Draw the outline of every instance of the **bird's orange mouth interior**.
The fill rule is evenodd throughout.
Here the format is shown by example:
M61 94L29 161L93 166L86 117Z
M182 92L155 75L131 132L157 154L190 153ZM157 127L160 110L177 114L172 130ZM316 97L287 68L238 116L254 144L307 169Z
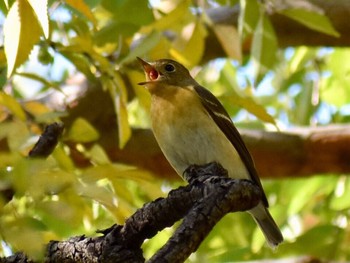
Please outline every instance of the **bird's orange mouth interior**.
M137 83L140 85L145 85L153 81L156 81L159 77L160 73L150 64L138 57L137 58L141 64L143 68L145 73L146 73L147 79L149 81L143 82Z
M158 79L159 74L158 71L154 70L156 69L152 69L148 72L148 76L151 81L153 81L157 79Z

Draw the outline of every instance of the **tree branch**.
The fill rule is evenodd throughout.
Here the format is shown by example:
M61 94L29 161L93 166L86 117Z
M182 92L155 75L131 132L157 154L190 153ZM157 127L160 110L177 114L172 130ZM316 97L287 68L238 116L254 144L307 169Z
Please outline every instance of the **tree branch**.
M32 150L30 151L28 156L32 158L36 157L45 158L49 156L52 153L56 146L60 137L62 134L64 127L62 123L54 123L45 127L45 129L43 133L40 137L38 141L34 146Z
M269 11L268 15L271 21L277 36L279 47L284 48L294 46L326 46L343 47L350 46L350 36L348 33L350 30L350 25L347 18L350 17L350 2L346 0L318 0L298 1L287 1L279 0L273 2L273 7ZM299 2L304 3L303 9L312 5L315 9L323 11L324 15L328 17L335 29L339 32L340 36L336 37L331 36L312 30L305 26L275 11L297 5L295 2ZM215 8L208 10L208 14L214 24L218 24L231 25L237 27L240 9L238 4L237 6L231 8L226 6ZM210 31L206 41L204 56L203 61L208 61L220 57L226 56L214 32ZM250 42L242 44L244 51L250 50Z
M342 173L350 173L350 164L347 159L350 154L350 125L332 125L334 126L300 129L296 129L283 132L270 132L258 130L240 130L243 138L254 159L258 172L261 177L274 178L310 176L315 174ZM134 131L131 140L123 150L106 146L107 151L113 160L117 160L138 166L151 171L156 174L170 178L178 177L170 166L159 148L151 131L139 129Z
M227 171L215 162L204 166L190 166L185 175L190 182L187 186L179 188L170 192L167 198L160 198L145 205L129 218L124 225L115 225L108 229L99 232L104 235L95 238L80 236L71 238L66 241L52 241L48 244L45 262L100 262L107 263L111 262L136 263L145 261L141 247L144 240L154 237L158 231L170 226L182 218L182 222L174 234L168 241L148 262L184 262L198 247L218 221L227 213L248 210L257 205L261 198L261 190L250 180L238 180L227 177ZM11 262L10 258L0 259L0 262ZM24 255L20 253L16 255Z

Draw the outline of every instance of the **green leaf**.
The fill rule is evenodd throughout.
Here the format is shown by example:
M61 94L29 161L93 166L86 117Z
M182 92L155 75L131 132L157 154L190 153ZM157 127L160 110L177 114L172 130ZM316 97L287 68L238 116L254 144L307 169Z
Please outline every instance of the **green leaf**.
M36 204L35 209L36 214L40 217L50 230L53 231L60 236L66 236L72 233L72 231L77 231L77 228L81 226L81 222L83 217L82 207L78 207L73 204L68 202L64 200L53 201L49 200L41 201ZM74 197L77 199L79 197Z
M241 8L238 21L238 31L240 36L240 40L243 45L244 43L251 34L253 34L257 24L260 16L259 11L260 13L260 7L258 1L254 0L240 0L240 8Z
M7 69L7 76L10 77L13 73L16 68L26 61L33 47L38 41L40 37L42 30L40 26L36 16L30 4L25 0L17 0L12 6L5 21L4 26L4 42L5 52L8 64Z
M336 49L330 56L327 62L329 69L331 74L323 78L321 82L321 90L320 94L322 100L330 104L340 107L346 104L350 101L350 51L347 49Z
M35 200L40 200L44 196L48 194L58 194L65 191L73 186L75 182L75 178L73 173L67 172L57 168L54 160L34 159L24 159L15 166L13 172L13 184L16 190L16 194L20 196L25 195L31 196Z
M82 143L91 142L96 140L99 138L99 134L96 130L89 122L82 118L77 118L73 123L69 131L68 132L68 139L78 142L84 142Z
M339 241L342 240L338 238L338 243L336 237L345 234L343 229L333 225L329 224L327 225L319 225L309 230L303 234L293 243L285 247L285 248L290 250L284 251L283 245L279 251L279 252L296 251L294 252L303 255L307 254L316 256L320 258L326 258L330 259L334 257L334 253L339 247Z
M114 49L118 46L118 42L120 42L121 36L126 37L132 37L138 29L139 28L135 25L130 23L131 24L112 22L111 22L99 29L94 35L94 42L98 46L103 46L107 44L115 46ZM115 33L118 32L118 34Z
M289 202L287 209L288 215L294 215L300 213L305 206L312 201L315 196L319 193L324 194L322 193L327 192L330 190L325 188L334 188L332 178L328 178L319 176L306 180L308 181L306 183L304 179L295 180L291 182L286 182L285 187L288 189L284 189L286 196L292 196L292 198Z
M341 177L343 178L339 178L338 184L335 191L335 196L331 199L330 206L333 209L338 211L341 210L349 209L350 205L350 190L349 192L350 186L350 179L345 177Z
M43 228L43 224L38 220L30 216L26 216L22 217L19 215L16 216L19 217L9 222L1 222L2 236L5 237L6 241L10 243L12 247L27 254L31 258L38 262L43 261L37 259L43 259L44 253L43 244L49 241L45 239Z
M88 185L80 185L79 189L78 190L80 195L91 199L101 204L110 209L116 209L118 204L118 200L117 199L112 191L105 187L98 186L95 184L92 184Z
M288 73L290 74L294 73L299 70L303 68L304 68L306 62L310 60L311 59L315 58L317 50L316 49L303 46L302 46L295 49L294 54L290 60L289 59L288 68L289 66Z
M68 50L60 50L60 54L62 55L73 64L76 68L78 70L86 77L91 81L96 81L96 78L92 73L95 69L91 63L88 58L80 53Z
M312 116L315 109L315 107L312 103L313 89L313 83L308 82L306 83L305 83L300 93L296 98L295 103L296 101L296 107L292 114L294 115L294 120L296 124L301 125L306 125L310 124L310 121Z
M273 67L276 61L276 56L278 48L276 36L270 21L266 15L261 14L256 28L253 36L253 40L251 52L255 74L255 80L259 83L263 77L265 73Z
M117 0L119 1L111 0L102 0L101 6L107 10L111 14L113 14L113 20L119 23L131 23L136 25L141 26L148 24L153 21L153 12L149 5L148 1L130 0L124 1L126 0Z
M56 90L60 92L62 92L60 85L51 81L47 80L47 78L45 78L33 73L21 72L20 73L16 73L16 75L40 82L41 83L46 87L50 87L55 89Z
M280 13L287 16L292 19L293 19L306 26L316 31L336 37L339 37L340 35L335 29L328 18L328 17L323 14L318 13L303 9L286 9L278 12Z
M9 95L3 92L0 92L0 104L4 106L9 109L12 113L14 115L18 118L23 121L26 119L26 115L21 106L17 101L16 99Z
M128 53L128 55L121 60L120 65L134 61L137 56L141 57L155 47L162 37L162 34L158 32L154 31L153 32L149 34L139 42L137 46L132 50Z
M265 122L275 124L274 118L270 115L269 115L264 107L255 102L252 98L248 97L241 96L237 90L238 85L234 78L235 74L233 70L233 67L231 63L226 63L221 72L220 80L224 86L231 87L229 91L219 98L226 104L234 105L234 106L246 109L249 112L254 115L258 118Z

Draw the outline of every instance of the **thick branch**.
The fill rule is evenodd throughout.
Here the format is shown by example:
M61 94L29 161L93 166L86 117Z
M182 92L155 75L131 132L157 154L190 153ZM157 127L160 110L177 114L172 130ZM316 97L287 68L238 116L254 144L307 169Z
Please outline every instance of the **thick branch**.
M350 154L350 125L334 126L307 129L301 129L284 132L274 132L243 130L241 131L243 138L255 161L259 174L263 177L275 178L309 176L314 174L343 173L350 173L350 164L347 158ZM171 178L177 176L164 157L157 144L151 131L149 130L134 130L133 137L124 150L119 150L115 147L107 149L113 159L140 166L157 174Z
M283 48L293 46L336 46L341 47L350 46L350 36L348 33L350 29L350 25L348 22L348 17L350 17L350 1L344 0L314 0L306 1L306 9L308 2L315 5L318 10L323 10L325 15L328 17L334 27L339 33L341 37L334 37L312 30L301 24L283 15L277 14L274 10L283 8L289 2L290 5L297 5L292 1L283 1L273 1L274 7L269 11L269 16L275 30L278 39L279 47ZM232 25L237 26L240 9L238 5L232 8L226 7L213 8L207 12L214 23L221 24ZM206 46L204 61L226 56L214 33L215 32L210 32L206 42ZM250 43L244 43L244 49L250 49Z

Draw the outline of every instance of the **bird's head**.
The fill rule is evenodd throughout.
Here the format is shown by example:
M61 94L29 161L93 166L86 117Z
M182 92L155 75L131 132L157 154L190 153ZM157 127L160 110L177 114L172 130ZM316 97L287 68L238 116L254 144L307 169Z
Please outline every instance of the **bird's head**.
M163 87L166 85L181 87L185 87L191 85L195 85L196 81L192 78L188 70L184 66L177 62L173 60L169 59L161 59L154 62L149 63L145 61L140 58L137 58L142 66L146 76L146 81L138 84L141 85L146 85L147 88L151 90L159 87Z

